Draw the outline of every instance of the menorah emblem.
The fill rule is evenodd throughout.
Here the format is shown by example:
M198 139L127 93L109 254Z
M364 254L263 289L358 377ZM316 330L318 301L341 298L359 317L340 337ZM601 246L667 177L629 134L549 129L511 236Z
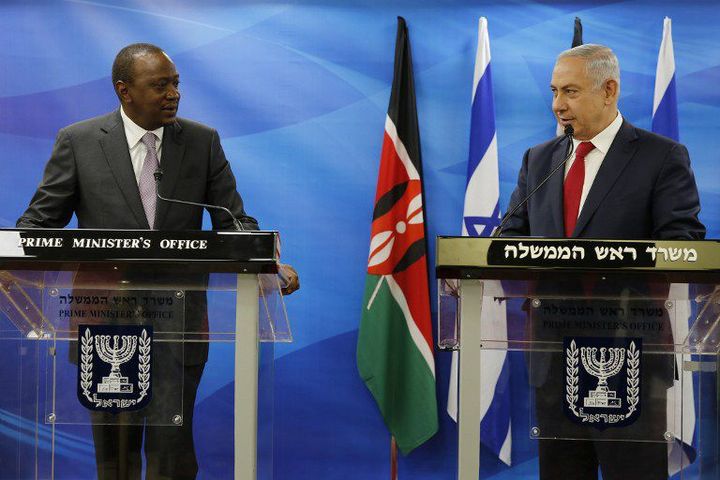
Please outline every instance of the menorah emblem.
M610 427L625 427L635 422L640 416L640 394L642 338L619 337L564 337L563 343L565 370L565 382L563 408L565 413L573 422L592 426L600 430ZM611 384L617 391L610 390L608 380L612 378ZM587 375L581 373L583 367Z
M96 335L95 337L97 352L101 360L111 365L111 370L109 375L103 378L96 390L100 393L133 393L133 385L129 382L128 377L122 377L120 369L120 365L129 361L135 353L137 346L137 337L132 335Z
M151 378L152 325L78 325L78 387L77 394L81 404L90 410L117 413L121 411L138 410L148 405L152 397ZM106 375L108 363L110 367L110 373Z
M622 403L615 391L609 390L607 380L608 378L618 374L621 370L625 362L625 348L587 347L580 347L580 354L582 363L586 371L598 379L597 389L588 391L589 396L584 398L584 407L609 408L620 408ZM599 359L597 355L599 349L600 354Z

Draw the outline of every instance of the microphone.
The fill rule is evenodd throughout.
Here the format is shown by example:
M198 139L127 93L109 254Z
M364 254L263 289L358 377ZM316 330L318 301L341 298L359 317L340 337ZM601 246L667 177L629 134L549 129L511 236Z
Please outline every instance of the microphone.
M574 146L572 141L574 133L574 128L569 124L564 127L564 138L568 139L568 144L565 153L564 160L557 165L530 193L525 196L523 200L516 205L511 211L504 216L500 224L492 234L490 238L496 238L501 234L506 223L521 207L525 205L534 194L563 166L567 163L573 152Z
M160 183L164 173L162 169L158 167L158 169L153 173L156 184L156 195L158 199L171 203L174 203L199 207L224 211L232 218L233 224L236 231L246 231L243 226L228 208L221 206L207 204L163 197L160 193L159 189Z

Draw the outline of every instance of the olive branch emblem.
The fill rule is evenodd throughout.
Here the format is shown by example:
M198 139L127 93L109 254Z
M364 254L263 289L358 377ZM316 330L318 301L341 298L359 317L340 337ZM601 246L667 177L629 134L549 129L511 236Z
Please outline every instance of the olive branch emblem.
M630 417L636 410L639 399L639 394L640 390L639 383L640 382L639 375L640 358L634 342L631 342L627 354L627 391L628 413L626 414L626 418Z
M581 416L577 409L579 373L579 369L578 365L579 361L579 351L574 340L571 340L570 347L566 351L566 398L569 408L575 415L579 417Z
M93 337L90 332L89 327L85 332L81 339L81 347L80 384L83 395L91 402L96 403L91 397L89 390L92 384L92 359L94 346L93 341Z
M138 402L142 400L146 395L150 385L150 359L151 341L145 329L143 329L139 340L139 374L138 376L139 380L138 384L140 392L139 395Z

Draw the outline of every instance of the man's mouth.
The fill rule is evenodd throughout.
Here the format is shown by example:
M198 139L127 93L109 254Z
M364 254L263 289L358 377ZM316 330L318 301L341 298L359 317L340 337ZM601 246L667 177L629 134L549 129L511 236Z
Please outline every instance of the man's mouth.
M163 111L173 112L177 111L178 106L176 103L175 105L171 105L163 107L162 108Z

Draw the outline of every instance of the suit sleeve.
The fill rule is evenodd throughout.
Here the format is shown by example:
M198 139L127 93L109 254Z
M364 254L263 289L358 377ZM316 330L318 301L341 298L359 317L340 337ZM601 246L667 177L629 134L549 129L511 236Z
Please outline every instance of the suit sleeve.
M501 236L513 237L514 236L530 236L530 229L527 202L519 208L512 216L502 218L506 222L502 229ZM524 155L521 168L518 177L517 185L511 196L506 215L513 211L516 207L527 196L527 185L528 161L530 149Z
M71 138L67 132L61 130L58 134L50 159L46 165L42 180L30 202L29 207L17 221L16 226L20 228L62 228L68 224L73 214L77 201L77 171Z
M215 205L222 205L227 207L239 221L246 230L258 230L259 226L256 219L246 214L241 196L237 191L236 181L229 163L226 158L220 142L220 138L216 131L213 131L212 137L207 190L208 194L208 203ZM209 210L214 230L234 230L232 221L225 212Z
M653 226L652 238L659 239L673 239L700 240L704 238L706 231L704 226L698 219L700 208L699 196L694 176L690 166L690 162L687 149L682 144L674 144L665 159L659 175L654 187L652 212Z

